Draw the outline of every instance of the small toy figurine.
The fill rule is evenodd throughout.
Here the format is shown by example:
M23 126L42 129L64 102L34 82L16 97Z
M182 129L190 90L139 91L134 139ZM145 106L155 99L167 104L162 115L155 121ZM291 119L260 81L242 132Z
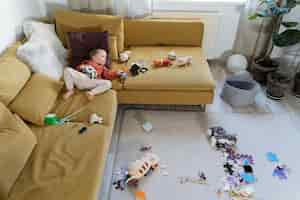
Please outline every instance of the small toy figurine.
M192 62L192 56L180 56L182 57L178 57L176 63L177 66L186 66L191 64Z
M139 71L141 67L137 64L136 63L132 63L132 64L130 68L130 72L132 76L136 76L139 75Z
M153 65L156 67L167 67L171 65L172 65L171 59L170 61L168 58L163 58L165 59L156 59L153 61Z
M219 150L223 150L230 149L235 147L237 143L237 136L235 135L227 134L225 130L221 127L213 127L208 129L207 135L211 143L211 145Z

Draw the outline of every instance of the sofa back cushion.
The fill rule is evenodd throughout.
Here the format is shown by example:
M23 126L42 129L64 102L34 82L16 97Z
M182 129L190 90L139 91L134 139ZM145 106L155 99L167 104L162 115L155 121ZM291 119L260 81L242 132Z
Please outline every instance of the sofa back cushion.
M125 46L154 46L158 45L171 46L202 46L202 42L204 30L204 24L199 20L183 20L161 19L128 19L124 21L125 39Z
M49 77L42 74L35 73L33 74L20 93L9 106L11 110L21 116L24 120L32 123L36 125L44 125L44 120L45 116L49 113L54 106L58 96L63 86L63 83Z
M8 199L9 194L16 181L24 167L31 154L33 149L37 142L35 135L31 131L27 126L18 116L14 115L8 110L4 104L0 103L0 159L0 169L1 173L0 180L0 199Z
M118 16L103 15L93 14L88 14L79 12L64 10L57 10L55 13L56 30L58 35L66 47L67 43L66 32L72 32L70 27L74 27L75 33L78 29L82 28L83 30L89 27L99 27L99 30L108 31L110 35L113 35L117 37L118 52L122 52L124 49L124 29L123 18ZM68 27L66 30L65 27Z
M31 75L31 72L27 65L20 61L16 56L17 49L21 44L22 43L18 42L6 50L0 57L0 71L1 69L0 78L0 101L6 105L8 105L17 95L29 79Z

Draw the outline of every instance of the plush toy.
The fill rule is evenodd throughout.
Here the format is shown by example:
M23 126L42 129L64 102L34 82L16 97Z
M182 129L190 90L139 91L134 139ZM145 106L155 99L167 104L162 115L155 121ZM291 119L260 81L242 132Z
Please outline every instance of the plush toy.
M175 52L174 51L170 51L168 54L168 59L171 60L176 60L176 56L177 57Z
M81 72L85 74L91 79L97 79L97 71L95 70L96 69L88 65L85 65L87 66L83 66L81 69Z
M119 61L122 63L127 62L130 58L130 56L132 52L130 51L125 51L121 53L120 53L119 57Z
M159 157L156 155L152 153L147 153L139 160L137 160L129 165L128 170L129 178L126 183L130 183L132 181L137 181L143 177L148 175L158 167L159 163Z
M237 136L235 135L227 134L225 130L221 127L213 127L208 129L207 135L210 141L211 145L219 150L225 150L229 148L233 148L236 146L237 142Z
M118 75L121 80L126 80L128 78L128 74L126 72L122 71L121 71L117 73L119 74Z
M90 115L89 122L91 124L102 124L104 120L103 121L103 117L100 116L95 113L94 113Z
M172 65L171 59L170 61L168 58L163 58L165 59L156 59L153 61L153 65L156 67L167 67L171 65Z
M176 63L177 66L186 66L191 64L192 62L192 56L180 56L182 57L178 57Z
M132 76L136 76L139 75L139 71L141 67L137 64L135 63L133 63L130 68L130 72Z

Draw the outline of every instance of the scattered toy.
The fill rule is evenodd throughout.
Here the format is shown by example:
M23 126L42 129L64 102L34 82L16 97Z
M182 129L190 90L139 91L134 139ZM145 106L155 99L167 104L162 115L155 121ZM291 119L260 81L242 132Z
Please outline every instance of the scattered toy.
M125 71L121 71L117 73L119 74L118 75L121 80L126 80L128 77L128 73L124 72Z
M87 130L88 128L87 127L83 127L79 130L79 134L84 134Z
M135 193L135 200L146 200L146 196L145 192L141 191L139 191Z
M126 181L129 177L128 169L126 168L121 168L121 169L115 172L114 173L114 177L113 186L114 186L116 190L120 190L119 189L122 191L125 189L126 185Z
M277 165L274 170L273 172L273 176L276 177L277 177L281 180L287 180L288 178L289 169L288 169L286 165L282 164L281 165Z
M141 152L151 151L152 147L151 145L144 145L146 146L142 146L140 149Z
M145 67L144 68L144 64L136 63L132 63L129 71L130 72L132 76L138 76L140 72L141 73L146 73L149 69Z
M177 58L175 51L170 51L168 54L168 59L171 60L176 60L176 56Z
M279 162L278 156L274 153L272 152L268 152L266 155L267 159L271 162Z
M192 56L180 56L182 57L178 57L176 63L177 66L186 66L192 64Z
M207 135L210 141L211 145L219 150L224 150L228 149L235 148L235 147L237 143L237 136L228 134L226 132L222 127L213 127L208 129Z
M104 120L103 117L99 116L95 113L94 113L90 115L89 122L91 124L102 124Z
M121 53L120 53L119 57L119 61L122 63L127 62L130 58L130 56L132 52L130 51L125 51Z
M172 65L172 61L167 58L162 58L164 59L157 59L153 60L153 63L154 67L168 67Z
M154 126L150 123L152 122L147 121L143 123L142 127L144 131L148 132L148 133L152 131L153 127Z

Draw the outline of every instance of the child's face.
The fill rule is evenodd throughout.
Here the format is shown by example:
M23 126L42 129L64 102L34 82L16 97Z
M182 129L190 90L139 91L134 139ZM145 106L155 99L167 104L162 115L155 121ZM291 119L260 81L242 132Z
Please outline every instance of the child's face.
M92 58L93 61L100 65L105 65L106 63L107 55L105 51L103 50L99 50Z

